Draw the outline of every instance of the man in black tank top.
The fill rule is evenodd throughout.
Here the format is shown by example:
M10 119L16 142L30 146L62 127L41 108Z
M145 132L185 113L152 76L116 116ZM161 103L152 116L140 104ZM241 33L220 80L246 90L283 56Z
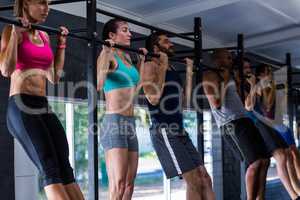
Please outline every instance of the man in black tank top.
M151 61L145 63L144 72L142 76L143 82L143 87L150 113L152 124L150 130L151 138L153 145L167 178L172 178L178 176L183 177L187 184L187 200L197 199L214 200L215 196L212 187L211 179L203 165L203 160L190 139L183 126L182 106L183 102L190 99L192 84L192 75L193 61L186 59L187 64L186 85L185 95L183 95L182 83L178 73L168 64L168 56L172 56L173 52L173 45L165 33L155 32L150 35L146 42L148 51L160 54L160 58L152 58Z

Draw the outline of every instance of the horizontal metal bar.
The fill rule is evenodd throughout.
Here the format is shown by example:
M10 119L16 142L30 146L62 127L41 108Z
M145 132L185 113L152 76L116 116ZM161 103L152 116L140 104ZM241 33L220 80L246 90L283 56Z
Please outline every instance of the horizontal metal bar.
M41 25L31 24L31 27L35 29L45 31L50 33L59 34L61 33L61 30L56 28L49 27ZM21 22L15 19L8 18L6 17L0 16L0 22L8 23L9 24L13 24L18 26L23 27ZM69 33L69 35L68 36L79 39L85 40L89 40L88 38L83 36L79 36L73 33Z
M185 33L179 33L180 35L189 36L193 36L194 34L194 32L187 32Z
M207 70L214 71L218 71L219 72L223 70L220 69L211 67L211 66L201 63L202 69L202 71L209 71ZM177 72L182 73L186 73L186 70L177 70ZM197 69L193 69L193 72L197 72Z
M220 49L235 50L237 50L237 47L222 47L218 48L215 48L203 49L203 52L207 52L214 51ZM193 50L181 50L179 51L175 51L175 54L179 54L192 53L195 51Z
M88 29L86 28L80 28L76 29L71 29L70 32L73 33L82 33L87 32Z
M38 25L32 24L31 27L35 29L45 31L49 33L58 34L62 33L61 32L60 29ZM0 22L8 23L9 24L13 24L22 27L22 23L20 21L13 19L11 19L6 17L0 16ZM116 44L115 43L114 47L120 49L128 51L133 52L140 54L143 54L143 52L137 49L135 49L128 47ZM68 36L75 38L80 39L87 41L92 41L88 37L80 36L73 33L69 33ZM110 46L110 44L109 42L105 42L101 40L97 39L96 42L99 44L103 45ZM160 55L149 52L147 55L147 56L156 57L160 57L158 56Z
M221 49L233 50L237 50L237 47L235 46L231 46L233 47L227 47L213 48L203 49L203 52L209 52Z
M63 4L67 3L82 2L87 0L57 0L55 1L50 1L49 5L50 4L51 5ZM14 6L15 5L7 5L9 6L4 6L0 7L0 11L13 10Z
M87 31L87 29L85 28L81 28L83 29L72 29L68 31L72 34L81 33L86 33ZM49 35L54 35L57 33L49 33Z
M145 41L148 37L149 36L145 36L141 37L133 38L130 40L133 42L141 41Z
M180 50L178 51L173 52L176 54L183 54L190 53L194 53L194 50Z
M281 67L286 66L286 63L282 63L263 56L255 54L256 53L251 52L247 51L249 52L245 52L245 57L246 57L250 59L252 59L252 57L255 61L267 64L276 69L280 69Z
M142 27L152 30L160 31L164 32L169 35L171 36L175 36L179 38L180 38L195 42L194 41L196 40L193 38L192 38L182 35L181 34L172 32L167 30L152 26L153 25L146 24L129 18L125 17L106 11L99 9L97 9L97 12L104 15L116 18L119 18L130 23L141 26Z
M143 55L143 52L141 50L132 48L130 47L120 45L116 44L115 43L113 47L116 48L121 49L123 50L132 52ZM110 45L110 43L108 42L97 39L96 42L101 45L111 46ZM148 52L147 56L153 57L157 57L161 56L159 54L155 54L151 52Z

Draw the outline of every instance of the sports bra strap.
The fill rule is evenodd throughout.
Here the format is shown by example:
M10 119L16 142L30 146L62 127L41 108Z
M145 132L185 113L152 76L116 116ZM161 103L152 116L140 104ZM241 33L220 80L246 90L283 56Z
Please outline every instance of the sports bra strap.
M44 33L40 31L38 31L39 35L42 40L44 44L49 44L49 42Z

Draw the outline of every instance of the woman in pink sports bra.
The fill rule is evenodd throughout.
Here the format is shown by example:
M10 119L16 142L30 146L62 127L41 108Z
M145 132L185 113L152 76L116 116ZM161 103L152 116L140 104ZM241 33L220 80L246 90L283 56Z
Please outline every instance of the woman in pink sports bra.
M0 62L0 69L2 75L11 79L10 91L7 112L7 125L10 133L17 139L24 149L27 154L39 171L43 181L43 186L48 200L80 200L84 199L83 195L79 187L75 181L73 170L68 159L69 155L68 143L64 129L56 115L51 110L46 97L46 84L47 80L54 84L59 81L64 64L65 57L66 39L68 32L66 27L60 27L61 33L58 37L55 55L52 51L48 34L31 28L30 24L36 24L43 23L46 19L48 15L49 9L47 0L15 0L15 15L23 23L23 28L12 25L6 26L2 32Z

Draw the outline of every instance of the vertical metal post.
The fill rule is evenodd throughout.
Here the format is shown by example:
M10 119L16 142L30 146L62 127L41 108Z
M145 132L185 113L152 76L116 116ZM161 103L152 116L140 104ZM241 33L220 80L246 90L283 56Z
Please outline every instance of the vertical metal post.
M244 51L244 38L243 34L238 34L238 42L237 49L238 67L240 79L240 93L243 104L245 101L245 97L244 90L245 78L243 73L243 69Z
M201 18L197 17L198 18L194 18L194 40L195 38L194 47L194 64L196 68L196 85L201 84L202 84L202 79L203 73L201 65L202 59L202 29L202 25ZM203 108L203 100L202 102L203 92L202 87L199 87L197 93L197 104L198 106L196 107L198 127L197 140L197 144L198 150L202 156L203 159L204 157L204 141L203 122L203 114L204 110L203 109L199 110L199 108Z
M96 0L86 0L87 14L87 25L88 29L87 33L89 39L87 47L87 78L88 100L88 120L89 124L88 131L88 171L89 176L88 183L89 181L88 190L88 200L98 200L99 196L98 187L98 145L97 122L97 105L96 76L96 51L97 53L96 44L96 38L97 34L96 29Z
M238 63L237 61L238 66L240 82L240 89L239 87L242 102L245 103L245 91L244 93L245 78L243 70L244 58L244 35L242 34L238 34L237 41L238 41L237 48L237 55ZM246 170L246 166L244 162L241 162L240 165L240 192L240 198L245 200L246 196L245 177Z
M296 117L296 130L295 130L297 142L297 147L299 147L299 130L298 125L300 122L299 114L299 110L298 108L297 101L298 103L300 99L299 92L300 91L296 90L296 95L294 103L295 101L295 107L294 109L295 113L294 113Z
M292 70L291 55L292 54L288 53L286 55L287 74L287 105L288 103L287 111L289 122L289 126L293 131L293 119L294 121L293 113L294 115L293 108L293 99L292 82Z

